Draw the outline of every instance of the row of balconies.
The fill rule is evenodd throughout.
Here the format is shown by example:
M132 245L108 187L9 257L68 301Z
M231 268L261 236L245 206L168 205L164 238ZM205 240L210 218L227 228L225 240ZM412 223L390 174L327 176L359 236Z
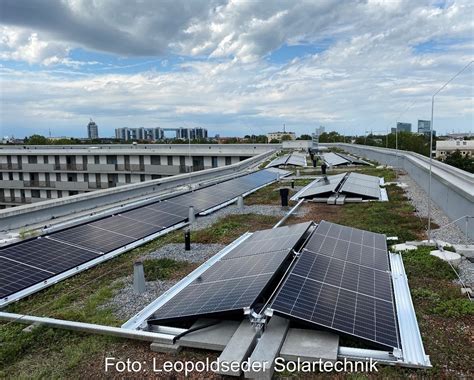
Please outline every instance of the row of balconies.
M48 189L65 190L69 190L73 191L78 190L90 190L107 188L116 186L114 182L101 182L97 183L93 182L64 181L24 181L16 180L12 181L4 180L0 180L0 189L13 189L36 188Z
M184 172L186 165L154 165L132 164L52 164L8 164L2 163L0 166L0 170L21 170L25 172L46 172L61 171L65 172L78 171L86 171L89 173L105 173L128 172L135 172L170 175Z
M42 198L22 197L10 197L0 196L0 203L11 205L18 205L32 203L43 201L46 199Z

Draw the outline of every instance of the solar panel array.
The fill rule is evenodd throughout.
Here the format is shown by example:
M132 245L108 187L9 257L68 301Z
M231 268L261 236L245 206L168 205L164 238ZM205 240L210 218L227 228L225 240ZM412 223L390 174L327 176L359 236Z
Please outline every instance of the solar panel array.
M300 166L304 167L307 166L306 155L301 153L293 152L295 153L293 153L278 157L269 163L266 167L266 168L282 166L283 165L289 165Z
M332 329L378 343L385 346L399 348L398 331L385 235L369 232L322 221L319 225L306 245L271 304L271 308L278 314Z
M15 244L0 250L0 298L4 298L24 289L42 282L63 272L100 257L105 254L177 224L186 221L189 215L189 206L193 206L196 213L213 208L236 197L273 181L277 178L278 174L287 172L270 169L256 172L214 185L141 207L99 220L53 233L47 236Z
M303 223L295 225L260 231L255 233L228 253L170 300L155 311L148 323L161 323L165 321L211 314L241 310L252 306L257 300L300 239L312 223Z
M365 197L377 199L381 199L380 186L380 181L378 177L356 173L350 173L340 189L340 192L361 195Z
M370 167L370 163L352 156L339 153L336 154L353 164L364 165L369 165Z
M277 167L283 165L285 165L290 156L290 154L287 154L276 158L269 163L266 167L266 168Z
M327 152L329 153L323 153L322 156L323 160L328 164L326 165L332 166L347 165L351 163L351 162L340 156L339 155L332 152Z
M336 175L328 176L325 178L319 178L312 182L295 195L295 198L299 199L304 198L311 198L318 195L322 195L330 193L334 193L338 187L340 183L345 177L346 173Z
M286 165L292 165L304 167L307 166L306 154L296 153L292 153L292 155L291 155L286 163Z

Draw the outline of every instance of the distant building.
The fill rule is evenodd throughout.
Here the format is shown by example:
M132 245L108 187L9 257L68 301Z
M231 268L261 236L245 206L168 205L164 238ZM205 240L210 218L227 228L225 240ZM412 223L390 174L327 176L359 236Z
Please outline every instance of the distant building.
M125 141L129 141L144 140L153 141L162 140L164 137L164 132L160 127L154 128L146 128L140 127L142 128L119 128L115 129L115 138Z
M98 131L98 127L96 123L91 119L87 126L87 131L88 139L97 139L99 138Z
M165 139L164 131L175 131L177 139L187 140L190 139L208 139L208 131L204 128L165 128L142 128L119 128L115 129L115 134L116 138L125 141L145 140L152 141L157 141Z
M277 131L279 132L272 132L267 134L268 141L275 140L281 141L283 137L283 136L287 135L290 136L291 140L296 140L296 136L295 132L291 132L281 131L283 132Z
M419 134L430 135L431 123L429 120L418 120L418 132ZM436 136L436 131L432 130L433 136Z
M474 133L468 132L464 132L466 133L455 133L447 134L448 137L452 139L459 139L470 138L474 138Z
M465 140L457 139L459 140L454 140L436 141L436 158L445 158L447 154L453 153L457 150L459 150L462 156L474 156L474 140Z
M412 129L412 127L411 123L399 122L397 122L396 126L396 130L398 130L398 132L406 132L411 133ZM392 132L393 134L393 130L392 128Z

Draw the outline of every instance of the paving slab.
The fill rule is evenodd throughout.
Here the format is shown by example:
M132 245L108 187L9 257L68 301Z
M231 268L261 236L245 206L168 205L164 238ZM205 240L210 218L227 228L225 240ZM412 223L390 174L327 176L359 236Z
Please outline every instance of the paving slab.
M192 332L179 339L179 346L203 349L213 351L223 351L236 331L239 326L240 321L221 321L220 323L203 329ZM199 327L213 320L205 319L200 319L194 323L191 328Z
M299 359L302 361L311 361L321 359L325 361L336 361L339 345L339 336L330 332L301 329L291 328L288 333L280 351L280 356L289 361L295 361Z
M456 252L470 259L474 259L474 245L468 245L460 244L458 245L454 245L454 250L455 248Z
M155 343L151 343L150 347L151 351L161 353L172 353L176 354L180 352L182 348L183 347L178 344L169 344L157 342L153 342Z
M430 255L437 257L444 261L448 262L454 266L458 266L460 263L462 259L461 257L458 253L449 251L434 250L430 252Z
M263 380L264 379L269 380L272 378L274 370L274 362L279 353L288 331L290 322L286 319L277 316L273 316L267 326L250 357L250 363L263 363L263 368L259 369L259 371L249 371L245 372L245 377L247 378Z
M258 333L248 320L242 321L227 345L219 357L219 362L234 363L241 363L249 358L250 354L255 347L258 337ZM221 366L216 373L223 375L234 376L240 376L242 372L239 367L238 369L232 368L224 368Z

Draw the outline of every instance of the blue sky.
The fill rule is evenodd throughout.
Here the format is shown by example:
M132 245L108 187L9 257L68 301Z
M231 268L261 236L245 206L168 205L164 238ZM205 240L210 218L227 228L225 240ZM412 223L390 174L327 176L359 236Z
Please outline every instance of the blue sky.
M286 126L299 134L310 133L320 125L340 133L361 135L370 130L382 133L400 121L412 122L414 129L418 119L429 119L431 94L474 57L473 25L474 7L471 1L439 1L377 0L334 2L330 1L302 1L260 2L213 0L173 0L126 2L77 0L73 1L3 0L0 15L0 126L2 135L26 136L35 133L84 137L89 117L97 122L101 136L112 136L116 127L149 127L202 126L208 128L211 134L238 135L266 133ZM439 133L473 130L473 71L472 66L436 97L435 126Z

